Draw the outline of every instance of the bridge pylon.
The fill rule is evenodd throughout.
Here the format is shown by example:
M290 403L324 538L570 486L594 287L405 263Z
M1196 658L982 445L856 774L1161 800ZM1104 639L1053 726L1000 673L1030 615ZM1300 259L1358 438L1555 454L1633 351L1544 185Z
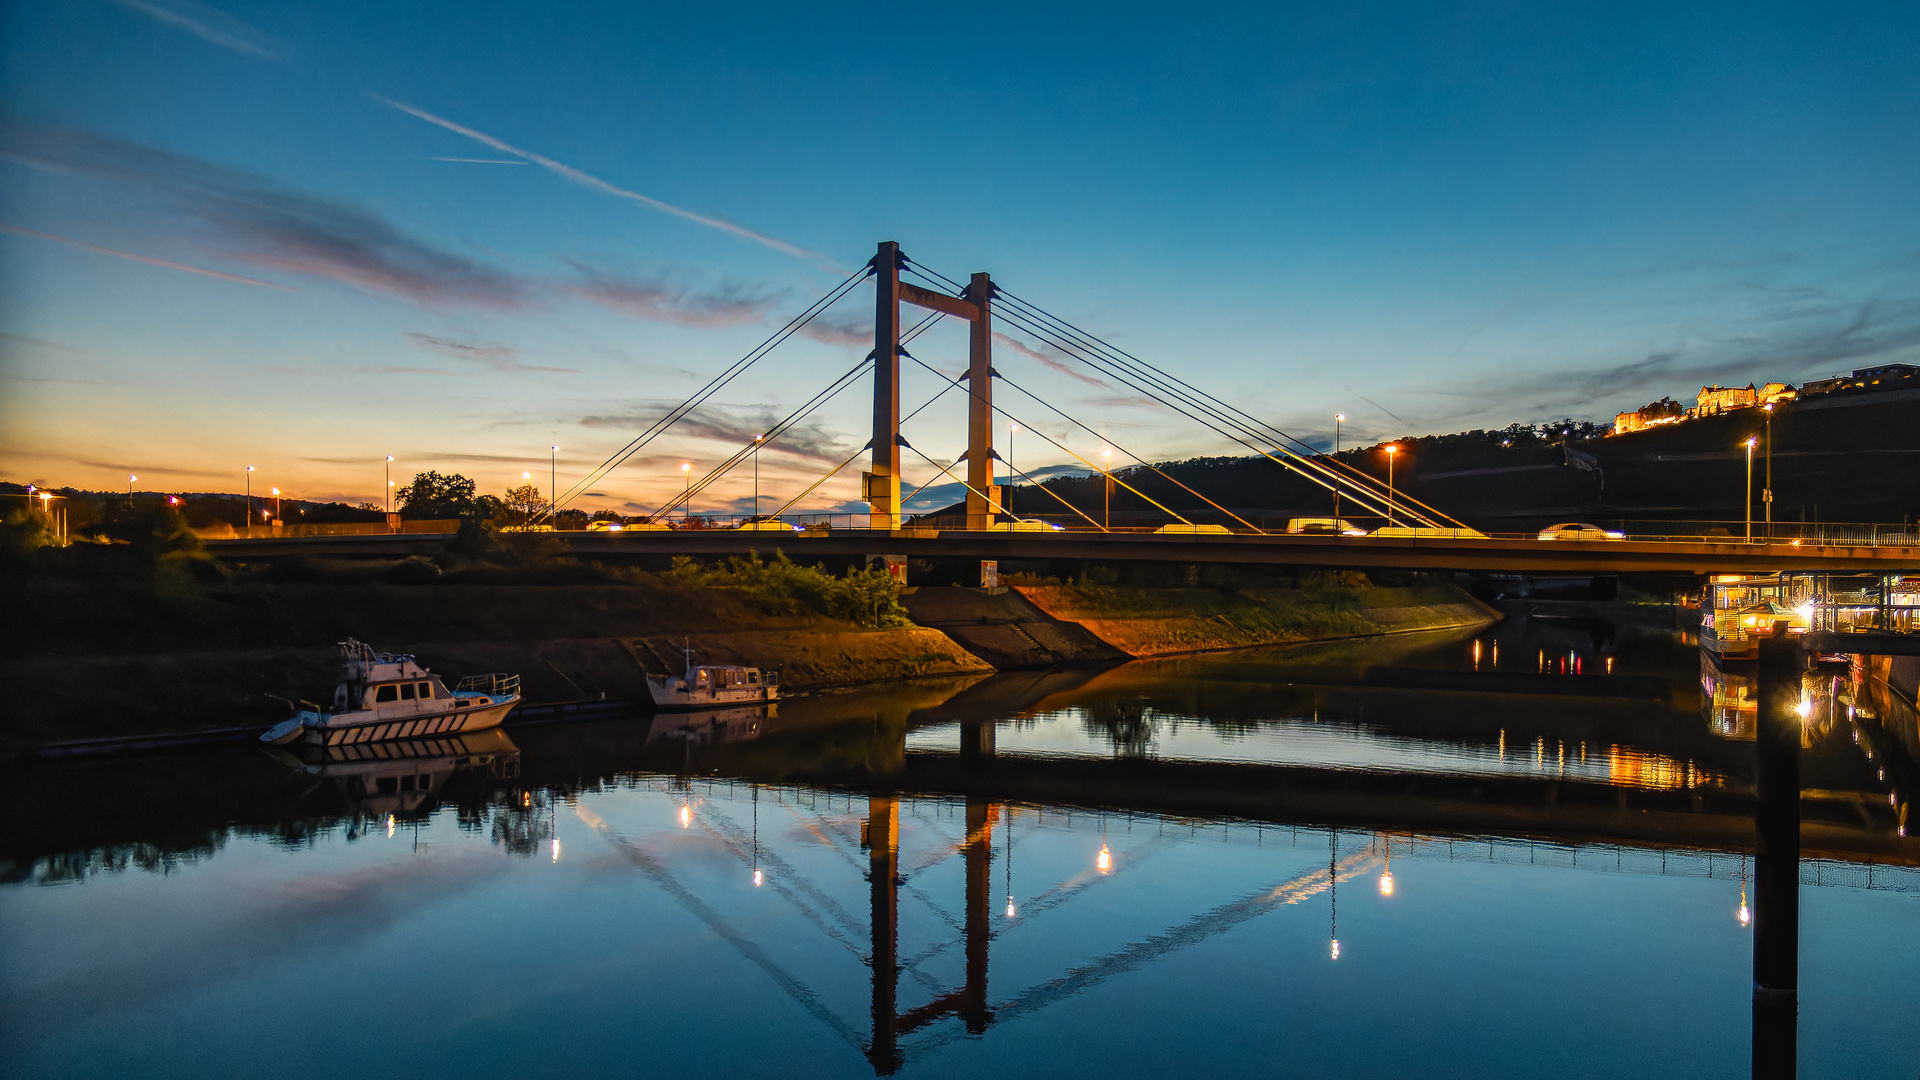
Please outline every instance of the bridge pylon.
M876 289L872 470L863 476L863 496L872 508L874 527L901 528L900 381L900 304L904 302L967 320L970 324L968 381L969 387L967 470L967 528L986 529L992 524L999 500L993 489L993 462L998 457L993 448L991 300L994 288L989 273L975 273L962 296L954 297L899 280L905 260L896 241L880 242L872 264Z

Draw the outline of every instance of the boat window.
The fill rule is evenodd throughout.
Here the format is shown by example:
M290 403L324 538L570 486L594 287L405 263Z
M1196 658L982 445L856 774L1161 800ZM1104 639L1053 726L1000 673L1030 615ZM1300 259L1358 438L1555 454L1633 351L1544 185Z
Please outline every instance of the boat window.
M403 684L399 687L399 697L403 700L412 700L415 696L415 685L411 683Z
M757 684L759 680L757 671L750 670L747 674L747 682Z
M376 693L376 702L390 702L396 700L398 692L397 687L391 684L379 686Z
M410 791L414 789L415 785L415 776L405 776L400 779L400 790L405 791Z
M422 775L418 777L418 788L425 791L431 787L429 775Z
M376 777L376 790L381 794L395 794L397 789L397 778L390 776Z
M418 684L418 696L422 699L430 699L434 696L432 683L428 682L423 682Z

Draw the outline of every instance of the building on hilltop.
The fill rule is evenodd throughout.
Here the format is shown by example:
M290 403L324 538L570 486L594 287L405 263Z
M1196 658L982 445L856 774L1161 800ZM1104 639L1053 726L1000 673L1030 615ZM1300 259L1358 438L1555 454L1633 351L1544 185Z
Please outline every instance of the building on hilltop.
M1797 396L1797 390L1787 383L1770 382L1761 386L1750 383L1745 387L1724 387L1717 385L1703 386L1697 397L1697 405L1687 415L1697 418L1715 415L1740 409L1791 401Z
M1683 420L1687 417L1688 411L1684 406L1668 397L1663 398L1634 411L1617 413L1612 432L1615 436Z
M1824 394L1847 390L1872 392L1920 386L1920 366L1896 363L1855 370L1851 375L1837 375L1830 379L1809 381L1802 389L1803 394Z

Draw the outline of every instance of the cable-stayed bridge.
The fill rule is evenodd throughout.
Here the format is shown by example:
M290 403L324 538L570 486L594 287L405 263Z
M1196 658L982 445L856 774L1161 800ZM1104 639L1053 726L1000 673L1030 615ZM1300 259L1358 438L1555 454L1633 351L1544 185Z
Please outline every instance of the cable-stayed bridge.
M645 559L669 555L728 555L784 548L801 557L898 556L981 560L1090 559L1547 573L1771 573L1775 572L1892 573L1920 566L1920 540L1906 530L1868 542L1737 542L1731 537L1682 536L1541 540L1534 536L1487 536L1375 476L1353 467L1164 368L1136 356L998 285L988 273L973 273L964 284L910 258L894 241L879 243L875 257L665 413L552 500L541 516L545 521L664 437L870 278L874 284L874 349L765 431L757 434L696 477L688 468L685 488L649 513L647 522L620 533L556 533L572 554L604 560ZM1154 465L994 368L997 326L1011 328L1056 355L1323 490L1337 513L1379 526L1308 536L1263 528ZM694 503L849 389L866 382L872 389L872 431L866 444L761 516L756 482L755 514L735 529L692 514ZM1161 527L1119 528L1018 469L996 452L993 433L1003 424L1014 425L1165 516ZM406 535L222 539L209 542L222 556L431 554L449 541L446 536ZM902 429L957 389L966 395L967 450L945 465L916 448ZM966 372L952 378L913 354L908 346L943 318L969 326ZM864 456L861 491L868 514L796 513L796 508ZM965 488L964 514L933 522L904 510L915 495L943 482ZM939 379L939 392L903 413L902 360ZM1151 474L1180 492L1188 516L1204 504L1206 522L1184 515L1130 481ZM1040 417L1098 441L1098 463L1030 421ZM1002 468L1027 502L1016 515L995 477ZM1009 389L1038 412L1016 413L995 395ZM903 487L908 464L932 475L915 489ZM1136 463L1115 473L1112 453ZM925 313L909 325L907 309Z

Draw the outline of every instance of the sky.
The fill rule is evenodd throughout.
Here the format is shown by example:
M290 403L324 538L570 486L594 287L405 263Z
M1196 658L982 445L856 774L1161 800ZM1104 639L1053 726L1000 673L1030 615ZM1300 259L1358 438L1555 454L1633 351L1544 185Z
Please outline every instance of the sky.
M1612 413L1713 382L1798 381L1920 356L1920 23L1911 4L1349 4L993 6L516 3L11 0L0 22L0 479L99 489L242 491L246 476L304 498L379 502L388 473L461 472L490 492L556 472L563 491L863 265L883 239L954 280L985 270L1004 288L1310 442L1354 442ZM683 460L704 471L858 363L871 347L871 287L862 285L690 416L577 494L571 505L644 513L681 489ZM1091 429L1081 430L1004 384L996 400L1020 425L1012 462L1036 476L1112 449L1114 465L1244 450L1010 330L994 361L1003 375ZM859 380L759 455L768 512L859 450L870 434L870 381ZM914 447L944 465L965 449L964 398L953 392L904 429ZM965 367L966 329L947 320L911 346L914 356L950 374ZM859 460L789 512L857 507ZM747 512L753 471L742 466L695 502L701 510ZM908 454L908 486L934 480L914 508L951 501L958 488ZM906 363L903 412L941 390L939 378Z

